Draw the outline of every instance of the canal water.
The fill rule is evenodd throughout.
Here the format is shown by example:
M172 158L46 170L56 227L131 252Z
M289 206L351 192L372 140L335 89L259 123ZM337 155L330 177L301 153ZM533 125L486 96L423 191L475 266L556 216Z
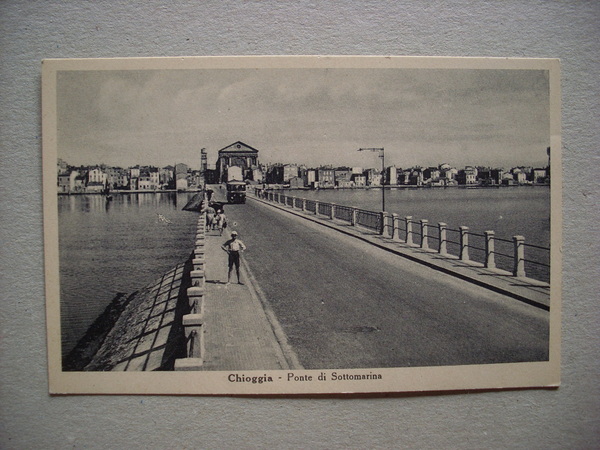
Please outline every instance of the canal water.
M430 248L437 248L438 222L445 222L450 230L458 230L460 226L468 226L470 232L483 235L484 231L490 230L495 232L496 240L496 263L499 268L512 271L513 259L512 237L516 235L524 235L526 244L531 244L537 247L525 246L525 263L527 275L543 281L549 281L549 252L538 247L550 248L550 188L546 186L515 186L513 187L489 188L393 188L385 189L385 209L390 213L397 213L401 218L412 216L412 221L429 220L428 233L431 237ZM322 189L301 191L293 190L284 192L288 195L374 211L382 211L382 189ZM483 236L471 235L469 238L471 259L483 263L485 242ZM452 242L459 242L459 231L449 231L447 235L449 252L458 256L459 246ZM418 243L420 226L416 222L412 227L415 233L414 241Z
M198 214L182 210L193 193L170 193L116 194L111 202L101 195L86 195L58 196L59 222L59 247L62 349L64 354L68 353L115 296L120 292L130 294L150 283L177 264L186 260L193 250Z

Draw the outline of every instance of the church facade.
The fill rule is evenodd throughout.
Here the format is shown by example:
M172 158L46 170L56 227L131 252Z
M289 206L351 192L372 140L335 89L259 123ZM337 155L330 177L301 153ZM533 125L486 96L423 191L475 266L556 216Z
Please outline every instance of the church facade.
M228 146L223 148L218 151L218 157L216 165L216 171L218 174L219 182L227 182L227 168L234 166L238 167L241 169L243 180L253 179L253 170L257 168L258 164L258 150L240 141L238 141Z

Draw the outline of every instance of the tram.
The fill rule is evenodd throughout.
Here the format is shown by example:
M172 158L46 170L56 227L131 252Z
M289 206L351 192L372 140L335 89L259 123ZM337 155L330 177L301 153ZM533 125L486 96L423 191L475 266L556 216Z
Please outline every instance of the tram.
M228 181L226 187L227 185L227 199L228 203L242 203L242 204L246 202L246 183L241 181Z

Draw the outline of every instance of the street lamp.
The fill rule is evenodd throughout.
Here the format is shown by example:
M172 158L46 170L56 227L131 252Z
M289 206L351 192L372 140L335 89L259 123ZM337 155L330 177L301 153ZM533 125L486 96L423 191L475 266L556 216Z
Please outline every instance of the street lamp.
M384 153L384 149L383 147L381 148L359 148L358 152L359 151L370 151L374 152L376 151L380 153L378 158L381 158L382 164L382 182L381 180L382 186L382 211L385 212L385 186L384 188L385 172Z

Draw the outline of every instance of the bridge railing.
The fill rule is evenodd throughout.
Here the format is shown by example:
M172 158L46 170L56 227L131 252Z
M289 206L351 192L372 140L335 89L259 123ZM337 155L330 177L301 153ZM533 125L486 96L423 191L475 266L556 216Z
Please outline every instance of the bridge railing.
M381 233L382 229L382 217L381 213L360 209L356 209L356 221L352 224L355 226L360 226L376 232Z
M187 295L189 312L182 317L182 323L185 335L185 342L186 346L185 353L186 357L175 360L174 370L178 371L191 370L198 370L202 368L205 356L204 353L204 306L205 284L205 235L207 220L207 214L205 210L200 215L198 220L196 238L192 262L192 270L190 271L191 285L186 291ZM207 204L207 199L205 195L204 204Z
M496 237L495 232L489 230L482 233L472 231L466 226L451 228L442 222L434 224L425 219L416 220L411 216L401 217L397 214L390 214L386 212L378 212L314 200L302 199L255 188L255 195L259 198L289 206L316 215L320 215L355 226L364 228L396 241L443 255L455 257L464 262L475 262L481 264L486 268L493 269L499 268L511 272L514 277L529 277L544 281L549 281L550 256L550 248L526 243L524 236L514 236L510 239ZM527 257L524 256L527 248Z

